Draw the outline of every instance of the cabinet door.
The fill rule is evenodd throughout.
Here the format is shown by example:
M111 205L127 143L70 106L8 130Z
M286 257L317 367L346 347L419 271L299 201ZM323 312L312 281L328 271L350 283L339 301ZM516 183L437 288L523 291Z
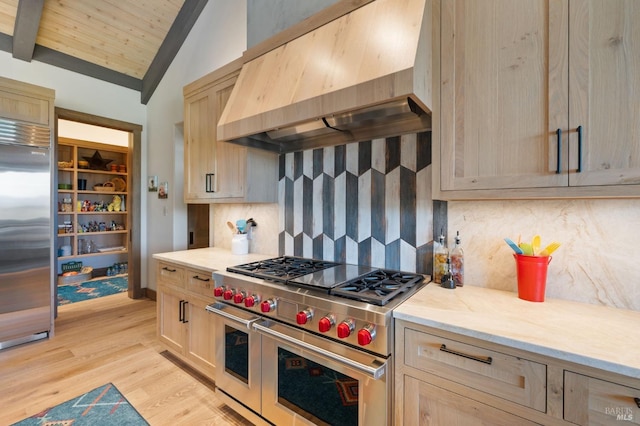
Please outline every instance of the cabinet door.
M404 392L403 421L404 426L453 425L463 425L467 426L482 425L532 425L536 424L525 419L460 395L429 384L409 376L404 376L404 388L400 390Z
M185 200L194 201L221 198L240 197L244 196L246 147L217 141L217 123L230 96L236 77L236 73L204 90L186 98L185 107Z
M180 354L184 354L185 330L185 299L184 294L164 286L159 286L157 296L157 310L158 332L159 340L169 347L172 350Z
M564 402L564 419L577 425L599 425L623 423L636 425L640 424L640 389L633 388L567 371L565 371Z
M568 3L564 1L530 0L511 1L505 0L441 0L440 81L441 118L440 122L441 190L450 190L521 188L566 186L568 182L567 165L567 143L559 145L556 130L568 128L567 106L568 102L568 46L567 23ZM556 173L559 168L565 173Z
M215 98L215 88L210 88L185 99L185 116L184 131L185 167L184 171L185 185L185 200L211 199L215 186L216 160L215 126L211 123L215 116L214 102Z
M211 379L215 379L215 328L216 316L206 311L207 301L190 296L187 307L187 326L186 355L199 369L208 374Z
M570 98L571 159L569 180L571 186L598 185L640 185L640 69L640 2L633 0L593 1L581 0L571 2L570 15ZM580 125L582 130L582 153L578 152L578 134L576 130ZM582 171L576 172L580 165Z

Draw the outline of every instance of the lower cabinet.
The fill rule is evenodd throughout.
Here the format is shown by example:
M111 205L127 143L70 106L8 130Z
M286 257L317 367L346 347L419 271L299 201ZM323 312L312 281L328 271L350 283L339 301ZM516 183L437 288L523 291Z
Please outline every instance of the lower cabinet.
M216 317L206 312L206 306L212 302L212 293L210 298L205 295L206 291L212 280L210 272L191 269L164 263L159 263L157 295L157 317L158 327L157 331L160 342L170 351L191 366L213 380L215 373L215 349L214 328ZM176 280L167 279L166 271L172 271ZM166 272L161 276L160 271Z
M403 423L397 423L407 426L430 425L462 425L466 426L483 425L502 425L506 426L519 425L535 425L536 423L528 421L522 418L435 386L410 376L405 376L403 389L404 403L400 406L403 410Z
M397 425L526 425L534 424L555 425L599 425L640 424L640 379L575 364L565 360L532 353L414 323L395 319L395 401L394 420Z
M569 371L564 372L564 419L577 425L608 424L618 424L622 423L640 425L640 389L598 379Z

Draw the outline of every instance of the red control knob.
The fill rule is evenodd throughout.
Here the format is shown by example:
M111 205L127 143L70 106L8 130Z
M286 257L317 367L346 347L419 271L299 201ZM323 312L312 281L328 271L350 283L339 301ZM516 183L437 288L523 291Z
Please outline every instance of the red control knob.
M253 307L257 304L255 303L259 303L260 299L257 295L251 295L253 296L248 296L244 301L245 307L249 307L247 308Z
M217 297L221 297L223 296L224 288L222 287L218 287L214 288L214 296Z
M241 291L235 294L234 293L233 299L234 303L239 304L243 302L245 296L243 292L242 293Z
M234 294L233 291L234 290L228 289L226 290L225 290L223 294L223 298L226 300L230 300L232 299Z
M335 323L335 319L330 315L327 315L319 320L318 325L318 330L323 333L324 333L328 332Z
M367 324L363 329L359 330L357 335L358 345L365 346L371 343L375 338L376 334L375 330L375 326L371 324Z
M354 328L353 323L348 320L346 320L342 322L337 326L337 333L338 337L343 339L349 337Z
M296 316L296 320L297 324L302 325L306 324L306 323L312 319L313 315L312 311L310 309L306 309L304 310L299 312Z
M276 304L274 300L270 299L263 301L260 306L261 310L261 312L266 313L268 313L276 309Z

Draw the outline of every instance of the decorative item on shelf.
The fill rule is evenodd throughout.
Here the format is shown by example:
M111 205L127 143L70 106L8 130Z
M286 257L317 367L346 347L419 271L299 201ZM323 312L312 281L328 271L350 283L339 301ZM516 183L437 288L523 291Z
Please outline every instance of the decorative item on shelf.
M122 164L121 164L119 165L118 166L118 171L121 173L126 173L126 165Z
M72 199L70 198L64 198L62 203L60 206L59 211L62 212L67 213L71 213L72 211Z
M72 168L74 164L74 161L72 160L68 161L58 161L57 163L59 168Z
M115 190L115 186L113 182L109 181L106 182L101 184L97 184L93 186L93 190L100 192L114 192Z
M89 169L90 165L89 161L83 160L78 160L78 168L81 169Z
M125 192L127 187L126 181L123 179L119 177L115 177L110 180L110 181L113 185L116 192Z
M111 164L110 167L111 172L117 172L118 168L118 165L114 164Z
M88 161L91 169L96 170L102 170L107 171L107 165L114 160L108 159L103 159L99 151L96 150L92 157L82 157Z
M112 202L108 205L108 209L109 211L120 212L121 210L122 200L120 196L114 194Z

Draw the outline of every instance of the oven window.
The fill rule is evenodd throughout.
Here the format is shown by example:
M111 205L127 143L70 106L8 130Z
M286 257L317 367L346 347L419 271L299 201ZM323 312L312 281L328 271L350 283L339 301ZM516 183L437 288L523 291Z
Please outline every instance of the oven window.
M249 355L248 334L245 332L229 326L225 324L225 371L247 384L249 380L248 365Z
M359 384L357 380L317 363L278 347L278 402L293 411L317 424L344 425L354 426L358 424L358 396Z

